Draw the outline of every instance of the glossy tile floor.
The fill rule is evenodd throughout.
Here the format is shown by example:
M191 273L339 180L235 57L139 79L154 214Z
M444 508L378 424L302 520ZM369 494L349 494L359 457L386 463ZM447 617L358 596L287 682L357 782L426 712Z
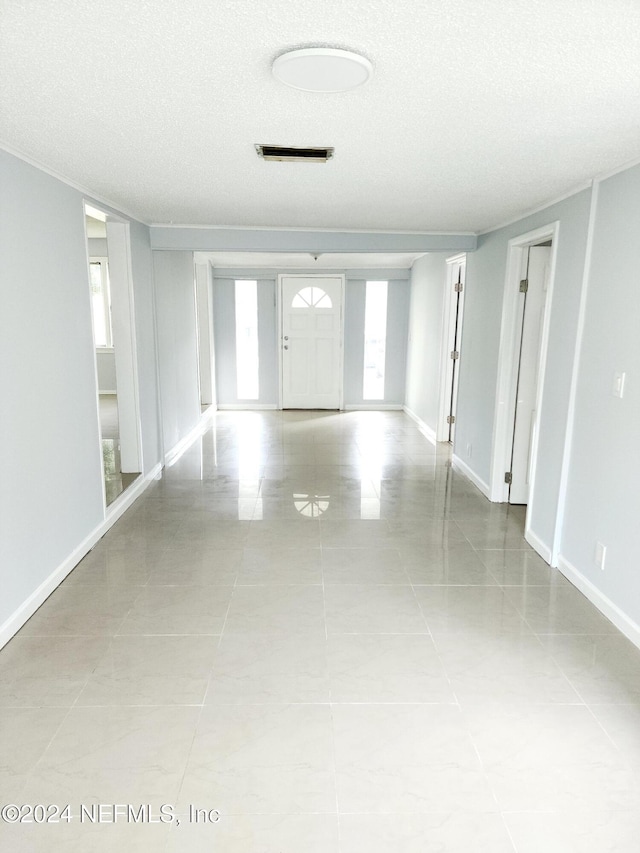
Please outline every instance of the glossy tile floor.
M0 800L5 803L109 805L148 805L155 821L161 805L172 806L181 823L108 822L0 825L0 849L15 851L104 851L264 853L514 853L599 853L640 850L640 654L574 588L533 553L522 538L523 509L489 504L402 413L242 413L218 413L214 427L139 499L0 654ZM218 823L189 822L189 805L221 813Z
M120 445L117 396L113 394L101 394L99 398L99 407L104 478L106 505L112 504L114 500L140 476L138 473L122 473L121 468Z

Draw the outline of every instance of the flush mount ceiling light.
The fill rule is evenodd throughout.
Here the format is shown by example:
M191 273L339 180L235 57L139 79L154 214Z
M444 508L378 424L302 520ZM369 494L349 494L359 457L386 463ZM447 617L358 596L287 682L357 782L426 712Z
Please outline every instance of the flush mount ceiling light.
M337 93L350 90L366 83L373 74L373 67L370 61L363 56L346 50L330 48L306 48L287 52L277 57L272 66L272 72L275 78L287 85L300 90L324 93Z

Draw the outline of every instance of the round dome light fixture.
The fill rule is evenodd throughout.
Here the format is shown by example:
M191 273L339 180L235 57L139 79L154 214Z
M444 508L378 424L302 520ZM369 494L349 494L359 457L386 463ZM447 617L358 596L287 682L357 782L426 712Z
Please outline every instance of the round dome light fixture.
M365 84L373 74L373 65L368 59L360 55L346 50L331 48L305 48L290 51L278 56L273 63L272 70L274 77L284 84L300 90L323 93L337 93L344 92Z

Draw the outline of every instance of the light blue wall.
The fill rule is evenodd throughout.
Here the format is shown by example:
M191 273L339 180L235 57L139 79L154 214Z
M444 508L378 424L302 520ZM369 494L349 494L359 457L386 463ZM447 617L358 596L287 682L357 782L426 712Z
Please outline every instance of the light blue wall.
M155 299L152 252L149 241L149 229L144 225L132 220L130 224L132 270L134 287L135 319L139 381L139 393L140 413L143 442L143 471L148 474L162 458L162 443L158 378L158 353L157 349Z
M164 448L165 455L190 433L199 421L201 412L198 378L198 359L193 255L189 252L163 252L153 251L156 301L159 367Z
M363 404L364 342L365 294L366 281L361 279L355 279L346 281L345 298L344 360L344 398L345 406Z
M640 459L637 449L640 424L640 166L616 175L600 184L597 201L584 327L580 353L573 440L561 551L562 557L640 626L640 501L639 497ZM594 565L596 540L608 546L604 573ZM614 375L626 371L625 395L621 400L612 394Z
M0 151L0 347L0 397L2 409L0 422L0 628L103 521L102 479L84 219L82 193L4 151ZM143 450L146 470L158 462L155 350L148 331L153 329L153 308L150 292L151 273L148 228L132 223L131 236L142 417Z
M217 277L214 270L213 290L214 337L217 401L219 405L235 405L248 402L237 398L236 373L235 302L235 282L233 278ZM273 277L258 278L259 399L254 401L257 405L278 407L278 364L276 306L276 279L274 273ZM255 279L255 275L248 274L238 275L238 278Z
M101 348L96 348L96 355L98 382L98 388L101 393L114 393L116 390L116 379L115 354L113 350L105 350Z
M107 242L106 238L88 238L87 243L88 241L89 252L90 256L101 257L107 257L108 253Z
M556 271L552 302L546 373L540 380L543 384L536 479L535 502L530 508L530 522L533 533L550 549L553 542L561 473L587 237L591 192L586 190L506 227L479 237L477 250L467 255L466 292L461 354L455 449L472 445L472 457L461 456L482 482L490 483L492 439L495 415L498 359L508 244L509 240L559 220Z
M384 399L380 401L365 401L363 395L365 298L366 294L366 279L352 279L347 275L345 307L345 332L344 394L346 407L368 405L375 409L377 404L403 406L405 395L407 339L410 292L409 282L405 278L389 280L387 296L387 330ZM367 278L371 280L380 280L380 274L372 271Z
M446 254L432 253L418 259L412 268L411 285L411 301L408 349L406 403L408 409L422 420L435 434L437 425L441 371L441 354L443 327L444 298L447 276Z
M431 234L386 232L335 231L304 229L287 230L283 229L218 228L171 226L151 226L151 241L153 249L201 251L237 251L254 252L355 253L388 252L419 253L431 251L447 251L451 254L476 248L476 236L468 233L452 234L435 233Z

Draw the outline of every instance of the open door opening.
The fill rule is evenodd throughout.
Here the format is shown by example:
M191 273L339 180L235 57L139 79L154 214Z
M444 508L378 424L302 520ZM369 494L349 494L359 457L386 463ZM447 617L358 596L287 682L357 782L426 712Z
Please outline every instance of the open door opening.
M508 245L496 392L497 403L493 431L490 500L525 506L524 538L548 563L552 557L549 544L541 541L531 528L537 498L536 489L540 416L543 400L559 223L556 221L510 240Z
M534 444L542 329L549 279L552 243L549 239L544 244L526 247L522 255L523 276L519 285L518 328L514 354L517 358L516 385L513 418L511 462L507 476L509 491L508 503L523 505L528 504L532 472L532 453Z
M104 482L105 508L113 503L142 472L142 461L133 303L132 282L128 223L123 222L85 203L85 212L93 329L96 365L97 397Z
M203 263L196 262L195 269L196 314L198 355L198 373L201 410L206 411L210 406L216 407L215 369L215 355L213 331L213 282L211 266L209 262Z
M443 347L441 357L442 372L441 377L438 421L436 435L437 441L454 443L457 407L459 370L465 290L466 255L462 254L447 259L447 281L444 304Z

